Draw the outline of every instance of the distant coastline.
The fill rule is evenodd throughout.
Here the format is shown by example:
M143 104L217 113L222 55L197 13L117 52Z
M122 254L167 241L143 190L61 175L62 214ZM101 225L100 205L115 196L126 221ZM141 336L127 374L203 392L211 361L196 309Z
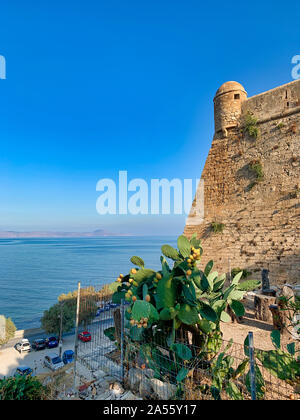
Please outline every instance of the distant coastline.
M101 237L128 236L132 236L128 234L114 234L101 229L91 232L63 232L41 231L31 231L27 232L9 231L0 231L0 239L28 238L86 238Z

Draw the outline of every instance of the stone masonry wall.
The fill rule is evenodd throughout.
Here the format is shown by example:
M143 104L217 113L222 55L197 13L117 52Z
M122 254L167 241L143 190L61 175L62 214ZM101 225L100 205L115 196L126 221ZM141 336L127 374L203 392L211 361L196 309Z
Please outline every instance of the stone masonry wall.
M261 268L270 269L270 279L272 284L282 284L286 282L293 284L300 283L300 106L300 80L248 99L242 103L242 115L240 125L228 130L226 138L214 138L202 175L204 182L204 221L197 226L187 225L184 233L190 237L195 231L201 239L204 250L203 265L210 259L214 259L216 271L228 272L228 258L232 269L236 267L252 271L252 278L260 278ZM256 140L243 131L242 122L247 112L251 112L258 119L259 135ZM252 162L259 162L263 167L264 179L253 186L256 176L250 168ZM214 233L211 226L213 221L224 224L223 233Z

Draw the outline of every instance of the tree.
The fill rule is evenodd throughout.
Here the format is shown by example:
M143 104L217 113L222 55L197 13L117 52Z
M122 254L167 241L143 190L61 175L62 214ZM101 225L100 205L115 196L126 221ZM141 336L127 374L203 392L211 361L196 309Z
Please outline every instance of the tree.
M77 300L77 290L76 290L67 294L61 294L58 298L58 303L52 306L49 310L45 311L42 319L41 320L42 328L48 333L60 334L60 322L61 310L62 312L62 333L72 330L75 324ZM96 314L98 306L96 305L99 298L98 294L93 287L81 288L80 299L79 324L82 324L85 328L94 318Z
M16 329L16 327L11 318L7 318L3 317L5 322L5 336L1 338L0 336L0 345L7 343L10 339L14 337Z
M62 333L71 331L74 326L75 318L75 312L73 307L66 305L60 306L62 304L58 303L54 305L49 309L45 311L41 321L42 328L49 334L55 334L59 335L60 329L60 317L62 313Z
M93 320L96 314L98 306L97 307L97 302L99 299L99 294L94 287L90 286L90 287L81 288L80 295L79 320L79 324L85 327ZM71 308L74 312L74 318L76 313L77 299L78 292L76 289L75 291L60 295L58 299L60 302L64 302L64 304Z

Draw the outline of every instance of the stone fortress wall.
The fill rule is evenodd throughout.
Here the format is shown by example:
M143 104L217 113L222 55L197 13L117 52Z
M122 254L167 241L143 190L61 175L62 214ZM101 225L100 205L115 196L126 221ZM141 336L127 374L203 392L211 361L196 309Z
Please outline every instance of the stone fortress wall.
M270 282L279 285L285 283L300 284L300 79L264 93L248 98L244 87L236 82L228 82L221 86L214 99L215 125L215 135L201 177L204 181L204 220L197 223L193 215L194 203L185 228L185 234L190 237L195 231L201 239L204 250L203 263L213 258L216 270L224 272L236 267L253 272L251 278L260 278L262 268L270 269ZM258 120L255 125L259 131L257 138L251 136L245 128L246 115L251 115ZM255 165L262 169L263 177L258 180L256 172L251 169ZM212 223L216 223L222 232L217 233L213 231Z

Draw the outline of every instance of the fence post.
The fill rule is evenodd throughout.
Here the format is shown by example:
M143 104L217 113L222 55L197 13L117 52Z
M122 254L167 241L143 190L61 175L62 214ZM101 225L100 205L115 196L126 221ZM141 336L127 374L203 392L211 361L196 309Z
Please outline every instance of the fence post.
M249 349L250 369L250 380L251 394L251 398L252 400L256 400L256 387L255 368L254 348L253 336L253 332L249 332L248 334L249 344Z
M121 299L120 313L121 317L121 358L120 362L121 364L121 379L123 383L124 381L124 328L125 324L124 320L125 316L124 312L124 301L125 300Z
M74 354L74 372L73 385L75 396L77 396L76 381L76 366L78 350L78 330L79 320L80 300L80 288L81 286L79 281L78 283L77 298L76 315L75 334Z

